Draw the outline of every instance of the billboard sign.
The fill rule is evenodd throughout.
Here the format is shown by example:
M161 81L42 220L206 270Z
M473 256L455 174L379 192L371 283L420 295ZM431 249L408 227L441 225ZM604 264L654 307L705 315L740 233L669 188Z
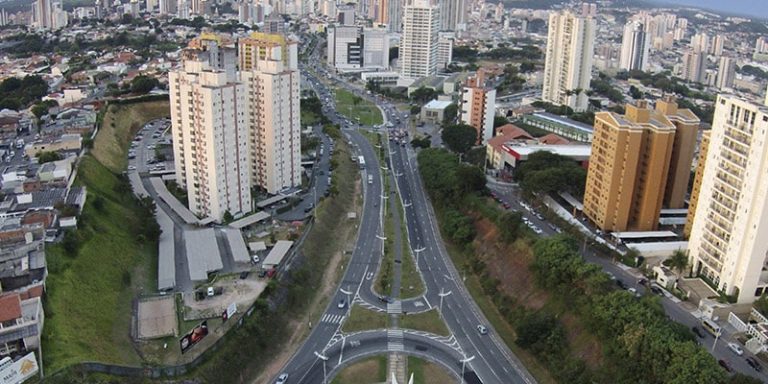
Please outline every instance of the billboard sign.
M228 306L226 310L222 312L222 321L225 322L235 314L237 310L237 307L235 301Z
M39 370L38 364L34 352L30 352L30 353L9 365L3 364L3 368L0 372L0 384L19 384L36 374Z
M208 333L207 321L203 321L202 323L193 329L187 334L182 337L180 341L180 346L182 354L188 351L192 347L204 338Z

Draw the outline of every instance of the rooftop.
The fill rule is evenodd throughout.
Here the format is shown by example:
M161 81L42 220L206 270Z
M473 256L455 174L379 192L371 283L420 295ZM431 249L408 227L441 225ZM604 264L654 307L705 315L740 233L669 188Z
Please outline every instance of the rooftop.
M503 149L509 153L519 155L522 157L526 157L535 152L542 151L546 151L568 157L588 159L591 154L591 145L539 145L541 144L530 145L522 143L507 143L502 146Z
M537 118L556 123L570 127L591 134L593 131L593 127L583 123L570 119L549 113L545 112L541 112L539 113L534 113L531 117Z
M451 102L453 101L439 100L432 100L425 105L424 108L429 109L441 109L441 110L446 108L453 103Z

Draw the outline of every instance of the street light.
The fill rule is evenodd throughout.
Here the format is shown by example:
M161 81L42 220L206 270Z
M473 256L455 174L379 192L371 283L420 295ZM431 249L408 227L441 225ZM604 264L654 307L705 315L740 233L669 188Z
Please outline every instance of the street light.
M427 248L423 247L422 248L416 249L414 251L416 254L416 265L418 269L419 259L419 254Z
M350 297L352 293L351 291L348 291L344 289L340 289L340 293L341 292L346 295L347 295L347 305L351 307L351 299Z
M442 313L443 299L448 296L453 292L451 291L445 292L443 287L441 290L439 294L438 294L440 298L440 308L439 306L440 312L440 316L443 317Z
M461 384L464 384L465 382L464 377L465 367L466 363L468 363L472 361L475 357L474 355L468 358L467 359L465 355L464 354L465 358L461 360L462 366L461 380Z
M315 350L314 354L323 361L323 383L326 384L327 384L327 377L326 366L326 362L329 358L326 356L321 354L316 351Z
M714 335L716 336L714 341L713 344L712 348L712 352L714 352L715 348L715 347L720 336L721 336L722 330L720 330Z

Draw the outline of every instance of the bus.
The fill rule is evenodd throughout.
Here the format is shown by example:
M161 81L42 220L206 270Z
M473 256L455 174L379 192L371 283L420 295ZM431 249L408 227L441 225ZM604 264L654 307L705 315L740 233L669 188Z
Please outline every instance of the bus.
M702 318L701 320L701 324L704 329L708 332L714 336L719 336L721 332L721 327L711 320L706 318Z
M363 156L359 156L358 158L358 162L360 169L365 169L365 161Z

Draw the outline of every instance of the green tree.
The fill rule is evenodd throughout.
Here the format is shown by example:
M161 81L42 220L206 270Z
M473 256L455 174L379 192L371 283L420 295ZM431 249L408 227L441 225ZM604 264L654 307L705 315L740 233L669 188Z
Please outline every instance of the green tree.
M36 156L39 164L43 164L49 162L57 161L62 159L62 157L59 153L51 151L40 151L42 152L38 152Z
M411 100L413 100L422 104L437 98L438 94L436 90L423 86L411 92L410 96Z
M154 78L142 75L136 77L131 81L130 88L130 92L137 94L147 94L158 85L158 80Z
M494 117L494 121L493 123L494 129L507 124L509 123L509 119L507 117L499 115L495 115Z
M522 223L522 217L521 213L517 212L506 212L502 214L498 220L498 225L501 235L502 240L508 243L514 242L518 237L520 232L520 228Z
M722 383L726 380L723 370L718 367L713 357L706 351L692 342L687 342L676 342L670 345L669 353L664 360L666 368L663 382L667 384L687 384L691 383L714 384ZM659 337L662 335L649 335L649 337ZM659 344L664 341L658 340Z
M478 140L477 130L473 127L465 124L457 124L444 127L442 132L441 137L446 146L452 151L460 154L464 154L476 144Z
M632 98L636 100L642 99L643 95L641 91L636 87L633 85L631 85L629 89L629 92Z
M688 265L688 256L685 251L679 249L675 251L670 257L667 262L670 268L672 268L678 275L678 277L684 272Z
M443 120L442 122L443 126L450 125L454 123L456 118L458 114L458 105L454 103L451 103L444 109Z

